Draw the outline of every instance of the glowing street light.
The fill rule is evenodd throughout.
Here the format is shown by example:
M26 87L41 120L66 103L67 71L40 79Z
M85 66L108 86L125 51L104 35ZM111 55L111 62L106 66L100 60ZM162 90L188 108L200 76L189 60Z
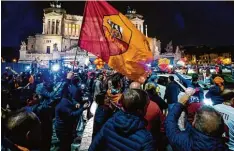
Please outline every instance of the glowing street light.
M59 71L60 67L60 65L58 64L54 64L52 67L52 71L56 72Z
M17 60L15 59L13 59L13 62L17 62Z

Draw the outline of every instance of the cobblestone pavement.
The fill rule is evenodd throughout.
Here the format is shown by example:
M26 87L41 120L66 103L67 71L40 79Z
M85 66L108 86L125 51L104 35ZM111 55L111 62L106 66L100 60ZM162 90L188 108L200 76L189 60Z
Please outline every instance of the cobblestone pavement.
M87 123L84 130L80 146L79 151L87 151L91 143L92 139L93 126L93 122L94 118L92 117Z

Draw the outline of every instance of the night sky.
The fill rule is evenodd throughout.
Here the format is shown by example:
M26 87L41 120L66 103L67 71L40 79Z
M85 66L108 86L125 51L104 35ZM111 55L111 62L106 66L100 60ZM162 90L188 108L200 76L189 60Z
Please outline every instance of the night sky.
M221 45L229 45L234 44L234 2L156 2L115 2L111 1L110 4L123 13L125 13L128 6L137 10L138 13L144 15L145 22L148 26L148 35L161 40L164 47L170 40L173 40L173 44L180 45L201 45L201 44L214 46ZM43 8L49 7L49 1L43 1L38 2L32 1L27 1L23 2L17 1L2 1L2 10L1 8L2 16L2 36L1 41L2 47L19 47L21 40L26 40L27 37L36 33L42 33L42 26ZM85 2L79 1L73 1L71 2L65 1L60 3L62 3L62 7L65 8L68 14L82 15Z

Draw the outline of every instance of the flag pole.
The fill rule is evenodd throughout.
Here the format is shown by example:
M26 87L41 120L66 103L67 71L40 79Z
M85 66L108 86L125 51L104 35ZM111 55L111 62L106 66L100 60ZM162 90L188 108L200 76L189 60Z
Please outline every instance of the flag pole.
M78 39L78 44L75 57L73 67L73 73L74 71L74 67L76 59L78 48L79 50L79 46L80 40L79 41ZM87 2L86 0L83 14L83 17L85 15L85 11L87 6ZM82 21L81 28L80 27L81 30L79 31L82 31L83 24L84 20L84 17ZM80 37L78 38L80 39Z
M73 70L72 70L74 73L74 68L76 60L77 53L78 49L78 45L77 48L74 60L73 65Z

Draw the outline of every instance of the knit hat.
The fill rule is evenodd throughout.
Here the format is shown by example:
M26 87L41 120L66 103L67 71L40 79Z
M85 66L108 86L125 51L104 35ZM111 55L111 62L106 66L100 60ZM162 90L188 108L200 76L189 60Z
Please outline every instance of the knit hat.
M220 87L221 91L225 90L224 89L224 84L223 86L224 81L223 78L222 78L218 76L216 77L215 77L213 81L214 81L214 83Z
M198 74L193 74L192 77L193 82L194 81L198 80L199 77Z
M150 82L146 84L145 87L146 92L147 90L156 89L156 87L154 83Z
M223 78L222 78L218 76L216 77L215 77L213 81L214 81L214 83L218 85L222 83L224 83L224 82Z

